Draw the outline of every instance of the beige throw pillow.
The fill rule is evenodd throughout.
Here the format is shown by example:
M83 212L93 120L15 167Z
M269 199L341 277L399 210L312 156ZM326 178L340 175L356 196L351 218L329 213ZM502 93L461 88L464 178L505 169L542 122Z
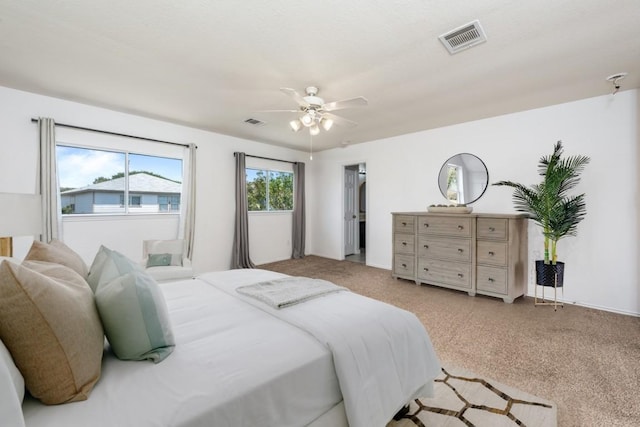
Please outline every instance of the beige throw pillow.
M35 240L24 260L43 261L60 264L68 267L72 269L82 276L86 280L88 273L88 267L81 257L64 243L58 240L54 239L49 244Z
M87 399L100 374L104 343L103 331L91 289L80 275L71 269L62 265L38 261L26 261L21 265L4 261L0 262L0 338L9 350L16 365L24 377L26 386L31 394L46 404L57 404Z

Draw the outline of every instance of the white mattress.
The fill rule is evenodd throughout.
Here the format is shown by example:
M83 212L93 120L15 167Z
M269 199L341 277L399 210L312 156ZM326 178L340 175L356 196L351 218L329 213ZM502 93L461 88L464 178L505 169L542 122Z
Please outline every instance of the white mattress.
M330 352L312 336L195 278L161 285L167 301L177 345L172 355L160 363L120 361L109 352L105 352L102 375L87 401L55 406L46 406L31 398L26 398L23 407L27 427L119 426L237 427L248 426L298 427L308 425L341 402L342 398Z

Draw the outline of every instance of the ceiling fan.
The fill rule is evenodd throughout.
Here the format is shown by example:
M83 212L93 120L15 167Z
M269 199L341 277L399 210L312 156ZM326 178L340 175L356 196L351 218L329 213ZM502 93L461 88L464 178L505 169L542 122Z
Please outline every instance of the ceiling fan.
M314 136L319 134L320 130L320 126L326 131L330 130L333 124L344 126L352 127L357 125L357 123L336 115L330 112L342 109L367 106L369 101L363 97L359 97L326 103L323 99L317 96L319 89L313 86L310 86L305 89L306 96L303 96L295 90L290 88L279 88L282 92L294 99L299 108L295 110L269 110L263 112L277 112L300 113L300 117L289 122L291 129L296 132L305 127L309 128L310 134Z

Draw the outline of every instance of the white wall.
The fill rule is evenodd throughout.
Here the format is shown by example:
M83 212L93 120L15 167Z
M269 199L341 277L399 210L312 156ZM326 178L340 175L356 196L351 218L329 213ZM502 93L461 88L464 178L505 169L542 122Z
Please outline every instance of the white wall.
M387 269L391 266L391 212L425 210L428 204L445 202L437 186L437 176L442 163L457 152L470 152L480 157L487 165L491 182L506 179L529 184L538 182L536 167L539 157L550 152L555 141L562 138L567 154L585 154L592 158L578 190L587 193L588 215L579 228L579 236L561 241L559 245L560 260L567 262L564 300L626 313L640 314L639 280L640 276L640 193L638 170L640 163L640 93L635 90L493 118L316 153L311 163L305 153L141 117L0 87L0 192L35 193L37 162L37 126L29 120L39 116L52 117L59 122L184 143L192 142L198 144L196 238L194 264L197 271L228 269L230 265L234 223L234 151L307 163L307 252L336 259L343 259L343 166L367 162L367 264ZM107 243L135 259L141 252L141 239L148 233L167 234L176 223L162 224L133 218L126 222L100 221L99 231L86 221L76 220L73 231L65 225L72 246L90 263L100 243ZM284 214L250 216L251 257L258 263L290 258L291 215ZM476 212L514 212L509 188L491 187L474 206ZM537 228L530 226L529 263L541 256L541 237ZM529 294L534 292L531 278Z
M628 90L613 96L609 95L456 125L322 152L314 156L313 168L315 196L310 208L324 213L312 226L312 253L336 259L343 259L342 209L343 167L349 164L367 162L367 265L390 269L392 257L391 211L424 211L431 203L446 203L437 186L438 173L443 162L456 153L469 152L481 158L487 165L490 182L510 180L529 185L539 182L537 164L540 157L550 153L556 140L563 140L566 155L581 154L592 157L576 192L585 192L588 212L578 231L578 237L569 237L558 244L559 258L566 263L564 297L566 301L625 313L640 314L640 243L640 178L638 170L640 165L640 95L638 90ZM475 212L514 213L510 188L490 186L482 198L473 205ZM529 254L530 272L534 261L542 257L542 238L538 228L529 225ZM532 275L529 281L529 294L534 295Z
M0 192L34 193L36 188L38 141L36 124L29 121L34 116L52 117L58 122L181 143L194 143L198 145L196 235L194 254L194 267L197 272L226 269L230 267L234 227L235 198L234 179L235 166L233 152L242 151L248 154L270 157L291 161L309 161L306 153L264 144L100 108L0 87ZM108 218L76 218L64 224L65 241L84 258L87 263L91 262L100 244L104 244L134 259L142 257L142 240L146 238L168 238L176 233L177 217L153 218L145 217L130 217L125 221L113 221ZM291 223L278 214L253 216L250 221L250 246L252 258L261 263L290 258ZM99 138L99 134L87 133L88 137ZM307 186L314 179L308 175ZM307 231L307 248L311 239Z

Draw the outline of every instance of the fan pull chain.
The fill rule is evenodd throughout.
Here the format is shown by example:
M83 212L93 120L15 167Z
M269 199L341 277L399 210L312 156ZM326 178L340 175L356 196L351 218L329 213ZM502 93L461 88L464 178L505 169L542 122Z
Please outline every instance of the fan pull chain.
M309 133L310 139L310 158L311 162L313 159L313 148L312 141L313 137L312 137L311 133Z

